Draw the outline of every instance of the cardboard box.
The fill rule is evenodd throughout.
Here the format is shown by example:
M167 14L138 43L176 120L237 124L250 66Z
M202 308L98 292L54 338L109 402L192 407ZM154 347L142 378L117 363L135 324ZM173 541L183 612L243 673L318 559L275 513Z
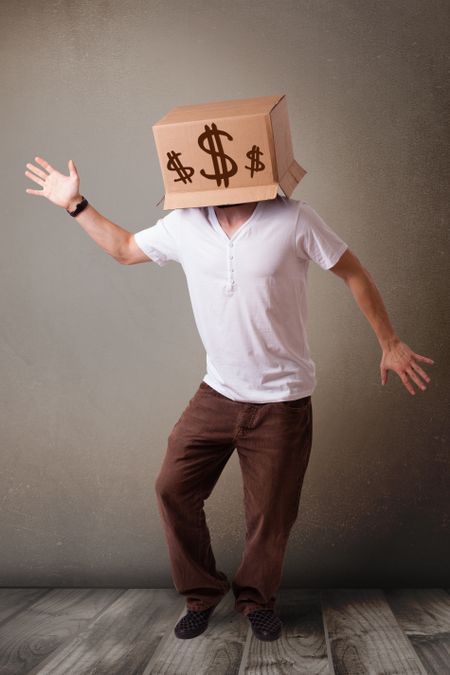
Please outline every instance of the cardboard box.
M165 194L158 203L164 199L163 210L169 209L250 202L271 199L276 196L279 186L288 198L307 171L298 164L293 155L286 96L276 95L253 98L218 101L195 105L180 106L171 110L156 123L152 127L164 183Z

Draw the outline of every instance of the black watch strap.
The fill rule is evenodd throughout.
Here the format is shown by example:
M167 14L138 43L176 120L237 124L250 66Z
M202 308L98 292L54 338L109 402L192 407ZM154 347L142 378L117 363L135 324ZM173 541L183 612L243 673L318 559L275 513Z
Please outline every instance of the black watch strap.
M88 204L88 203L87 199L83 196L82 197L82 201L77 204L75 210L71 211L70 212L67 208L66 211L73 217L79 214Z

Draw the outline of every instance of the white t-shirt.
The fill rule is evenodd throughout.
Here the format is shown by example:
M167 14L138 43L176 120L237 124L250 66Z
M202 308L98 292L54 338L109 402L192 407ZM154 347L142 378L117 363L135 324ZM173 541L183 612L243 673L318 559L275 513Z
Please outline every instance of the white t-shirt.
M306 329L308 315L307 274L310 259L326 270L335 264L348 246L324 221L306 201L291 199L278 194L274 199L259 201L250 218L229 238L219 223L213 207L178 208L170 212L150 227L133 234L137 244L157 265L164 266L171 260L180 263L185 274L196 325L206 352L206 373L202 380L232 400L259 403L290 400L310 395L316 387L315 364L311 358Z

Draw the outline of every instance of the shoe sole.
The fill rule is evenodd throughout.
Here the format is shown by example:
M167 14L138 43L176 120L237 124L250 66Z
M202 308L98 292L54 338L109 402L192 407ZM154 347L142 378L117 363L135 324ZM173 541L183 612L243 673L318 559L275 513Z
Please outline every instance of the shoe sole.
M260 633L257 627L253 625L249 619L250 626L252 630L253 635L259 640L266 641L272 641L276 640L280 638L282 633L282 625L280 625L277 634L273 633L269 635L262 633Z
M265 641L273 641L279 639L281 636L281 629L280 631L277 635L273 636L267 636L261 635L256 632L252 629L253 634L258 640Z
M205 631L208 626L207 626L201 630L194 633L185 634L187 633L185 633L181 634L176 631L174 631L176 637L180 639L190 639L202 634Z

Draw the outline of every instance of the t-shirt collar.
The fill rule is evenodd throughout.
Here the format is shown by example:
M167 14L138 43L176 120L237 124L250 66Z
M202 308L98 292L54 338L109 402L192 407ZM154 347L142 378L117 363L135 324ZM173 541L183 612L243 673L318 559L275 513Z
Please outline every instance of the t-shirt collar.
M209 218L215 229L228 241L234 241L253 223L254 219L258 216L262 209L263 205L263 200L258 201L256 206L249 218L242 224L234 234L230 237L226 234L219 222L213 206L208 206Z

